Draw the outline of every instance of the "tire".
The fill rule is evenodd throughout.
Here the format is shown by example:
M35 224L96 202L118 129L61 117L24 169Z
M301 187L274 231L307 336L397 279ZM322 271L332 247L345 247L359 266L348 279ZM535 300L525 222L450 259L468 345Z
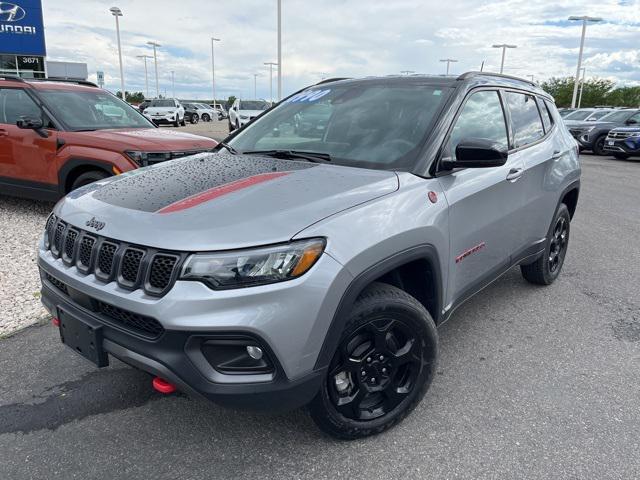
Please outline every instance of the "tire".
M173 121L173 126L175 127L179 127L180 125L179 117L176 113L176 117L174 123Z
M70 189L67 193L76 189L94 182L108 177L109 176L106 172L95 170L81 174L77 177L72 184Z
M234 129L234 127L230 120L229 119L228 126L229 132L232 132Z
M239 129L241 128L239 120L238 121L237 119L236 124L234 129Z
M631 155L620 153L614 153L613 155L616 159L623 160L627 160L630 156Z
M199 116L197 114L193 114L191 117L191 119L190 123L193 124L197 124L199 121Z
M186 120L185 116L183 116L181 122L180 121L181 126L186 126Z
M374 283L362 292L356 301L348 319L338 347L319 392L308 406L311 417L320 429L331 436L342 439L355 439L381 433L403 420L417 405L426 393L434 376L438 353L438 335L434 321L423 305L406 292L388 284Z
M205 113L205 114L202 115L202 120L205 122L210 122L211 120L211 119L210 115L209 115Z
M604 142L607 136L607 134L601 134L603 135L598 136L595 141L593 145L593 152L595 155L602 156L607 155L607 152L604 151Z
M559 275L562 268L568 247L570 230L570 215L567 206L562 202L557 210L547 236L544 253L541 257L531 264L520 266L522 275L528 282L539 285L549 285L554 282Z

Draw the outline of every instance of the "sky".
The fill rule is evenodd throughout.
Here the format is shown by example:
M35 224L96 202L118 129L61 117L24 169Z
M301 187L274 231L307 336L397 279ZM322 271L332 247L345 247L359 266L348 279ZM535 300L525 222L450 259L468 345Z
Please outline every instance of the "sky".
M501 51L490 46L503 43L515 44L518 48L507 50L504 73L524 77L532 75L537 82L553 76L575 76L582 24L566 20L571 15L601 16L605 21L588 25L584 54L587 77L595 76L612 79L621 85L640 85L640 0L513 0L491 1L457 0L282 0L283 95L330 77L356 77L399 74L403 71L430 74L444 74L446 66L440 59L449 58L459 60L451 65L451 75L479 69L484 60L484 71L499 71ZM269 67L263 63L277 61L277 21L276 0L83 0L43 0L48 59L86 62L93 82L98 70L105 71L105 87L113 91L120 89L115 21L108 9L115 5L121 9L120 25L126 91L145 92L144 61L136 56L154 54L146 41L159 42L158 65L160 93L173 96L171 71L175 72L175 95L179 98L210 99L212 94L211 36L221 39L215 45L216 94L219 99L233 95L244 98L254 98L254 74L258 74L255 96L269 100ZM153 59L148 59L150 97L156 94ZM274 67L273 90L276 96L277 85Z

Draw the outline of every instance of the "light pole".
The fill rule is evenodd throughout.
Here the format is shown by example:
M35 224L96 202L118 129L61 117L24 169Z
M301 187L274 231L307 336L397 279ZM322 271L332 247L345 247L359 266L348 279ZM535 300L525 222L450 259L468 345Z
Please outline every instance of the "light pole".
M571 16L567 19L570 21L582 21L582 32L576 74L574 84L574 88L572 98L571 108L575 108L578 89L578 86L580 75L584 44L586 32L587 22L599 22L603 19L599 17L581 16Z
M586 75L586 67L581 67L582 73L582 78L580 87L580 91L578 99L577 108L580 108L581 104L581 102L584 86Z
M270 69L270 102L273 106L273 87L272 82L273 66L278 64L275 62L265 62L264 65L268 65Z
M147 44L153 47L153 55L155 67L155 73L156 93L156 97L159 98L160 96L159 84L158 77L158 73L157 54L156 49L157 47L161 47L161 45L155 42L149 41L148 40Z
M441 59L440 62L446 62L447 66L446 67L446 76L450 75L449 74L450 67L450 63L455 63L459 61L455 59L451 59L447 58L448 59Z
M530 74L526 76L529 77L532 83L536 83L534 81L534 76L533 74Z
M125 84L123 70L123 64L122 57L120 36L119 25L119 17L123 16L122 11L117 7L111 7L110 10L111 13L115 18L118 49L119 61L120 72L121 86L122 97L123 101L126 101L125 88Z
M414 72L416 71L404 70L400 72L403 75L408 75L416 73Z
M146 55L138 55L137 58L141 58L144 59L145 77L145 79L146 97L149 97L148 73L147 66L147 58L153 58L153 57Z
M518 47L516 45L502 44L495 44L491 46L494 48L501 48L502 50L501 65L500 70L500 74L502 74L504 69L504 67L506 48L510 48L514 49Z
M176 98L175 93L175 85L174 76L174 72L172 69L171 73L172 83L172 96L174 99Z
M256 73L253 74L254 80L254 99L257 99L257 77L260 75Z
M220 39L218 38L211 37L211 48L212 70L212 85L213 103L215 108L216 102L215 77L215 70L214 49L214 42L218 41L219 43Z
M277 0L277 52L278 60L277 58L278 68L278 102L282 97L282 23L281 19L282 15L281 4L281 0Z

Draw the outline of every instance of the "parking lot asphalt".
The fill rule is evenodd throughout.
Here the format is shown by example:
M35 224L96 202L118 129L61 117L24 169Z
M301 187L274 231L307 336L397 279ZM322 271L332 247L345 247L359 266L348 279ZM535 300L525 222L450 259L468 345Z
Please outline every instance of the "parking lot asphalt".
M582 156L583 178L578 209L572 225L569 251L561 278L549 288L527 285L516 268L462 306L440 330L441 358L436 379L422 403L403 423L383 435L355 442L339 442L321 435L303 411L277 416L261 415L231 410L180 395L164 397L151 390L151 377L114 361L109 368L98 370L60 344L56 329L48 325L32 327L0 342L0 479L62 478L67 479L143 478L172 479L223 478L379 479L452 478L631 479L640 477L640 323L640 162Z

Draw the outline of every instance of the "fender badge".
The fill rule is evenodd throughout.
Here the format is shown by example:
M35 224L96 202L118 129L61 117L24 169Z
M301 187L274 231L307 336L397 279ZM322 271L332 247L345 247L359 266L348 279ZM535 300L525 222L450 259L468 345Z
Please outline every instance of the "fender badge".
M428 193L428 197L431 202L435 204L438 200L438 197L436 192L434 191L429 191Z
M94 217L93 217L84 224L88 227L91 227L98 231L102 230L105 226L105 222L99 221Z

